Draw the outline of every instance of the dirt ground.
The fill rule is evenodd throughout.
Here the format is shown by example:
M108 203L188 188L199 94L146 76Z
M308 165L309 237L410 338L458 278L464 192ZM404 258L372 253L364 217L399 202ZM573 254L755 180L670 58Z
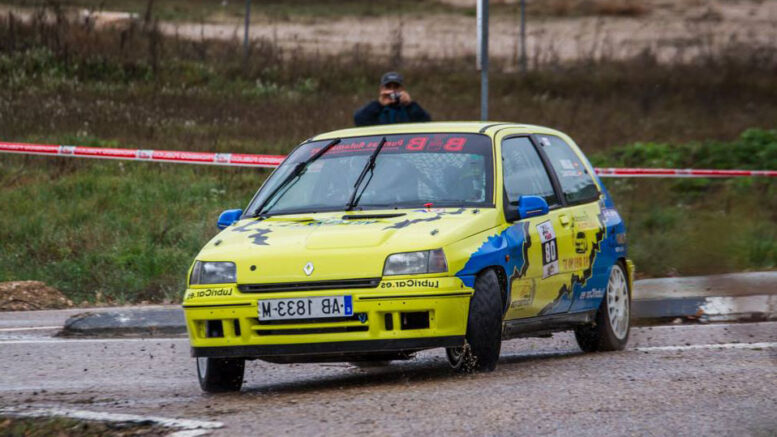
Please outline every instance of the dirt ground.
M563 60L608 58L617 59L634 56L648 50L664 62L678 62L740 44L777 46L777 0L759 1L685 0L679 1L653 0L637 2L642 9L640 13L618 15L617 8L611 13L582 13L576 2L556 0L545 3L530 0L528 4L527 31L527 57L531 65ZM400 56L406 58L443 58L474 55L476 48L475 17L456 13L424 15L418 13L380 16L343 16L338 19L293 16L283 20L262 16L260 5L255 7L250 35L253 40L273 43L290 52L330 54L358 52L374 56ZM519 17L514 2L494 2L490 31L490 55L505 60L506 69L515 68L519 51ZM162 22L160 26L165 33L185 38L242 39L243 21L235 17L215 16L203 23ZM109 11L91 17L98 26L124 26L130 15ZM32 10L0 5L0 14L12 9L28 16ZM600 6L596 11L607 10L603 4L619 4L624 2L597 0L589 3ZM459 6L474 5L474 0L444 0Z
M13 282L4 282L0 283L0 311L22 311L48 309L56 309L69 308L74 306L73 302L68 299L58 290L38 281L15 281Z

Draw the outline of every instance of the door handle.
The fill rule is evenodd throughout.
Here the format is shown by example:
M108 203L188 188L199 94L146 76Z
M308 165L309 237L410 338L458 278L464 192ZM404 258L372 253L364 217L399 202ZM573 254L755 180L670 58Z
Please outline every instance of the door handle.
M559 217L560 224L565 227L569 227L572 223L571 219L568 215L564 214L560 214Z

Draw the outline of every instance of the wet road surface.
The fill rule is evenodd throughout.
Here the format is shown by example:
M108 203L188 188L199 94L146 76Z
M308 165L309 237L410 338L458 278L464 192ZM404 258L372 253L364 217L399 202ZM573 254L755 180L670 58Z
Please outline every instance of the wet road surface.
M427 351L408 362L394 362L388 367L364 369L345 364L278 365L257 361L247 363L245 388L238 394L210 395L200 392L186 338L144 339L53 339L56 316L39 326L20 319L16 324L3 314L0 331L0 407L58 408L222 422L225 427L211 431L211 435L406 435L411 434L452 435L742 435L765 436L777 434L777 322L745 324L677 325L634 329L627 351L614 353L582 354L569 333L556 334L553 338L505 341L497 371L488 374L456 375L449 370L442 350Z

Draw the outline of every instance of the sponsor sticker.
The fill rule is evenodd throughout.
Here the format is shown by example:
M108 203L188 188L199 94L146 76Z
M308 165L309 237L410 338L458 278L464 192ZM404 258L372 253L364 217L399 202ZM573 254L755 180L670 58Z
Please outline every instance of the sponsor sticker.
M563 169L570 170L575 170L575 166L570 159L561 159L559 162Z
M559 273L558 251L556 235L552 224L550 220L537 224L537 229L540 237L543 262L543 279Z
M603 209L602 213L605 218L605 219L610 220L616 221L620 220L620 217L617 211L618 210L608 208L607 209Z
M231 159L231 154L229 153L218 153L216 154L215 155L214 161L215 163L224 164L229 164Z
M597 288L591 290L582 292L580 295L580 299L595 299L602 298L604 295L604 290L601 288Z
M379 288L407 288L414 287L435 288L439 288L439 280L427 279L420 279L416 280L411 279L407 280L387 281L382 281Z
M73 146L63 145L64 146L60 146L60 151L59 153L63 155L72 155L75 153L76 147L77 146Z
M573 216L575 225L576 228L585 230L586 229L597 229L600 227L598 222L593 219L587 212L584 211L580 214Z
M580 254L584 254L588 252L589 245L584 232L580 231L575 234L574 244L576 253Z
M141 149L137 150L137 159L145 160L149 160L153 158L153 150L145 149Z
M582 176L583 172L576 170L564 170L561 172L561 176L569 178L570 177L577 177Z
M185 300L196 298L210 297L225 296L231 296L233 291L232 288L209 288L207 289L196 289L188 291L185 296Z
M570 258L566 258L561 261L565 271L570 270L581 270L589 267L589 257L586 255L582 255L580 256L575 256Z
M531 305L535 296L536 287L533 279L531 282L521 281L514 281L512 285L512 292L513 298L509 308L519 308Z

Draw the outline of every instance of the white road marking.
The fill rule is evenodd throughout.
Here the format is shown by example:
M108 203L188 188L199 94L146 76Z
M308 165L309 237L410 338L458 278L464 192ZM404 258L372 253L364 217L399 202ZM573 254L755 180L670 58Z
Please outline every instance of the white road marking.
M167 437L197 437L208 434L210 432L207 430L185 430L181 431L178 431L167 435Z
M761 322L746 323L736 322L707 323L691 324L678 324L658 325L641 327L632 325L632 329L637 330L651 330L655 331L660 330L674 330L678 329L699 330L704 330L707 328L725 328L732 327L755 326L761 326L772 325L777 326L777 322L773 321L763 321Z
M45 408L28 408L8 407L6 408L0 408L0 413L23 417L66 417L75 419L108 422L133 423L151 423L164 427L180 429L184 431L198 431L198 434L181 434L177 433L171 434L179 437L184 436L193 436L205 434L199 431L216 429L224 426L222 422L206 421L186 419L178 419L155 416L115 413L100 412L53 407Z
M61 326L39 326L37 327L28 327L6 328L0 328L0 332L11 332L17 331L40 330L46 330L61 329Z
M678 346L665 346L643 347L634 348L631 350L640 351L675 351L686 350L709 349L754 349L777 348L777 342L761 342L757 343L731 343L709 344L686 345Z

